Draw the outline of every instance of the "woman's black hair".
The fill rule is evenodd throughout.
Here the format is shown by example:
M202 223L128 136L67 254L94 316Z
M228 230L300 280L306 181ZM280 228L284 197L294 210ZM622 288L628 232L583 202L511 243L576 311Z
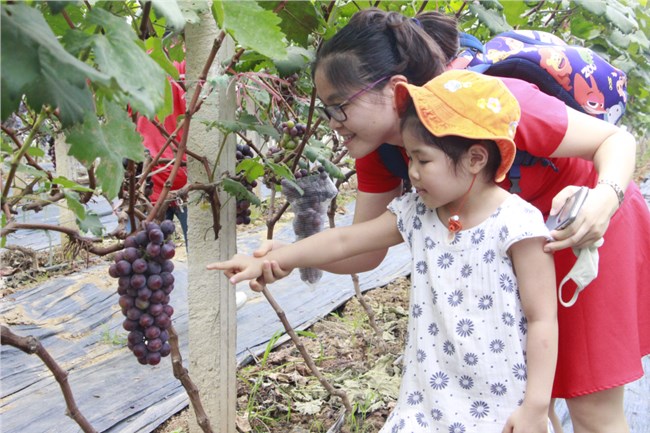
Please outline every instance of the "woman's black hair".
M312 76L318 68L323 68L326 78L344 90L356 89L385 77L401 74L405 76L410 84L422 85L445 70L447 65L454 57L458 48L458 33L456 19L437 12L426 12L419 14L414 18L409 18L397 12L386 12L376 8L369 8L357 12L343 28L321 46L312 67Z
M414 137L429 145L437 147L450 158L455 168L457 167L462 157L469 149L473 145L478 143L484 146L488 153L488 158L484 173L487 180L491 180L495 178L498 169L501 163L501 154L495 141L491 140L480 140L450 135L441 137L433 135L422 123L419 118L413 102L410 100L400 120L400 127L402 134L407 128L413 133Z

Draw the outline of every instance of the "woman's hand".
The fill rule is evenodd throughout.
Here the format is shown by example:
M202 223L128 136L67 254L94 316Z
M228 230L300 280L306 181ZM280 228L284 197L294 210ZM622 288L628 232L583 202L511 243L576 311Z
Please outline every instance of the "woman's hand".
M285 277L291 273L291 271L286 271L282 269L276 261L271 261L265 260L263 263L262 276L249 282L250 288L254 291L261 292L266 284L270 284L280 279ZM253 256L257 258L262 258L271 251L275 249L276 250L284 246L284 244L273 240L266 240L253 252Z
M587 197L574 222L564 229L550 231L554 241L547 243L544 248L545 252L552 252L570 247L583 248L591 245L604 236L612 216L618 208L618 201L615 194L608 185L598 185L594 188L589 190ZM578 190L579 186L566 186L553 200L550 215L556 215L568 198Z

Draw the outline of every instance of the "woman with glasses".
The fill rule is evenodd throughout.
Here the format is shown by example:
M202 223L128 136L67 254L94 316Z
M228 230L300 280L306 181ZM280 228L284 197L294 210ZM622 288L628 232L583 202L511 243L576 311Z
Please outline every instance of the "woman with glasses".
M553 396L566 399L575 432L629 433L623 409L623 385L643 376L641 358L650 352L650 239L650 212L638 188L631 180L635 165L636 142L632 136L616 126L570 108L561 101L543 93L530 83L502 77L504 83L518 100L522 114L515 141L518 149L551 161L550 165L537 164L521 167L520 196L542 211L545 217L557 213L568 197L583 185L591 189L575 221L565 229L552 231L553 241L545 245L545 251L554 253L558 282L564 278L576 262L574 249L590 247L604 237L604 245L597 249L600 261L598 276L570 307L559 306L559 354ZM359 13L318 51L312 71L318 96L324 105L320 110L356 162L358 187L354 223L367 221L381 215L390 201L401 194L407 173L398 116L393 101L396 84L406 82L420 86L447 69L458 48L458 30L452 18L433 12L421 13L415 18L408 18L398 13L366 8ZM325 266L324 270L341 274L362 272L378 266L386 255L386 249ZM264 278L250 283L254 290L287 274L273 262L265 264ZM260 257L283 244L269 241L263 244L255 254ZM402 177L390 165L404 166ZM500 186L510 190L510 181L506 179ZM400 150L388 158L385 149L395 150ZM556 431L562 431L555 418Z

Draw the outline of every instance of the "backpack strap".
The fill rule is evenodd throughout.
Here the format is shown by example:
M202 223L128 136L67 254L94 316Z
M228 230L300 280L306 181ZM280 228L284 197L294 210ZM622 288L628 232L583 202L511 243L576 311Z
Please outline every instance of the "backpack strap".
M383 143L377 150L384 166L395 176L400 178L405 181L409 179L408 174L408 166L405 161L399 147L391 145L387 143Z
M556 172L560 171L550 159L541 157L534 156L526 151L520 150L518 148L512 166L508 173L508 178L511 183L510 192L517 194L521 192L521 189L519 184L521 176L521 166L531 166L538 163L542 164L544 166L549 166Z

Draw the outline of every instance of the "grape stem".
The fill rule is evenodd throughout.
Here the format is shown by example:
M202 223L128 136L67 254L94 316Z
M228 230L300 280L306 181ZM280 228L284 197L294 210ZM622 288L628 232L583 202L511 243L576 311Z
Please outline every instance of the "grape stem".
M265 284L262 289L262 292L278 316L288 334L299 351L311 371L331 395L338 396L342 401L347 413L351 414L354 412L348 398L347 394L343 390L335 389L327 380L317 367L309 354L293 329L288 320L285 313L270 293Z
M169 334L169 342L171 349L171 359L174 377L179 380L187 392L196 416L197 423L205 433L213 433L210 421L204 409L200 399L199 390L191 379L188 370L182 365L182 358L179 347L178 340L178 336L172 324L167 330Z
M60 386L65 400L67 409L66 414L76 422L85 433L98 433L83 415L76 404L71 388L68 382L68 372L62 369L53 358L36 338L32 336L23 337L17 335L4 325L0 325L1 332L0 339L2 345L10 345L28 354L36 354L43 362L53 374Z

